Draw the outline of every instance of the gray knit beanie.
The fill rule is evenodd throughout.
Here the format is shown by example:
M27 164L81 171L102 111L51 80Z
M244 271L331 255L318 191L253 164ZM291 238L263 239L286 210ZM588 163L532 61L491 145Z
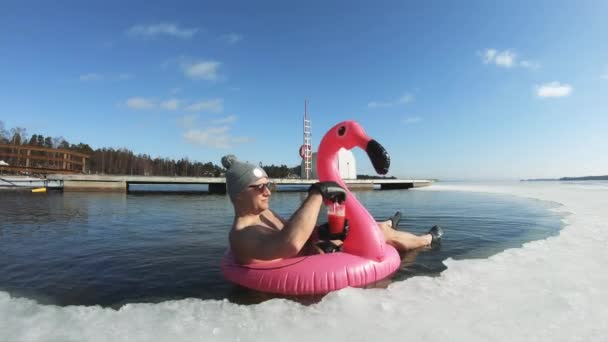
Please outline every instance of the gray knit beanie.
M234 200L238 194L244 190L250 185L254 183L259 179L264 177L268 177L265 171L260 167L247 163L238 161L234 155L225 155L221 161L223 166L227 169L226 178L227 191L231 199Z

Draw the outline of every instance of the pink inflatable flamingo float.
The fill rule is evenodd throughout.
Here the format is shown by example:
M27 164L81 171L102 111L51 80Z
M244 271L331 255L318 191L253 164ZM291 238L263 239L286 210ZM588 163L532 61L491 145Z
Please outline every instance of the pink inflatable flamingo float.
M350 191L345 203L346 209L346 216L349 220L350 231L345 241L341 252L290 258L246 265L236 263L230 251L225 254L221 267L224 275L227 279L240 285L260 291L291 295L320 294L348 287L361 287L381 280L391 275L400 265L399 253L391 246L386 244L379 228L374 219ZM337 165L337 154L340 148L351 149L358 146L366 151L378 173L383 174L387 173L390 159L383 147L374 140L369 138L359 124L353 121L344 121L331 128L321 140L317 156L317 171L320 181L335 181L347 189L338 172Z
M340 177L337 162L337 156L340 149L344 148L350 150L356 146L366 151L377 173L387 174L390 163L390 157L384 148L374 140L369 138L360 125L354 121L344 121L331 128L322 139L317 154L317 173L320 181L334 181L340 184L343 188L348 189ZM346 211L346 216L349 221L350 230L348 237L344 242L342 251L373 260L382 260L384 256L384 250L387 246L381 232L372 216L355 197L347 189L348 195L345 203Z

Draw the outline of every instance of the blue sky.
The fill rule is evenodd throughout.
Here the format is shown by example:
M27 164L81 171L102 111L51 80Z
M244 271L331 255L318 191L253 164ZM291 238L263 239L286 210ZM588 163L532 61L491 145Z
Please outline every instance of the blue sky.
M454 179L508 179L608 174L608 95L608 20L608 1L515 1L511 2L475 1L284 2L276 1L162 2L37 2L3 2L0 18L0 118L7 128L22 126L30 133L64 137L72 143L85 142L94 147L125 147L139 154L215 162L230 152L247 161L291 165L299 164L298 148L301 144L303 101L307 97L313 126L313 148L331 125L346 119L358 120L368 133L386 147L392 157L391 175L402 177ZM374 172L363 153L356 152L360 174Z

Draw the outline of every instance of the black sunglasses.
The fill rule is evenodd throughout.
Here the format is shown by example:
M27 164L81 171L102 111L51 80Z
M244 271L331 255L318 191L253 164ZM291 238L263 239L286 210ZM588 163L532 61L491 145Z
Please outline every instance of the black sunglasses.
M272 191L272 188L274 188L274 183L270 182L266 182L268 183L264 183L252 185L247 186L250 188L254 188L257 189L260 193L264 192L264 188L269 189L267 190Z

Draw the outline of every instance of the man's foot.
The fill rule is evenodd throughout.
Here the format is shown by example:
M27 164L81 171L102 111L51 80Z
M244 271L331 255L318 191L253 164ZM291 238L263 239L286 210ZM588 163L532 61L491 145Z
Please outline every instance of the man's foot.
M402 216L401 212L397 211L394 215L388 218L388 219L391 223L391 228L395 229L397 228Z
M440 226L436 225L429 230L427 234L430 234L432 238L431 245L432 246L437 244L441 242L441 239L444 233L443 229Z

